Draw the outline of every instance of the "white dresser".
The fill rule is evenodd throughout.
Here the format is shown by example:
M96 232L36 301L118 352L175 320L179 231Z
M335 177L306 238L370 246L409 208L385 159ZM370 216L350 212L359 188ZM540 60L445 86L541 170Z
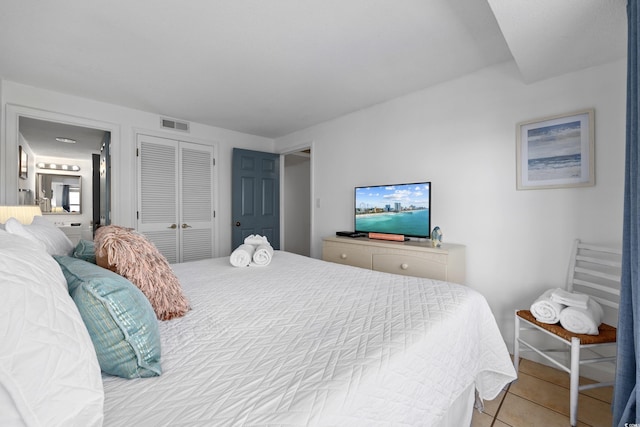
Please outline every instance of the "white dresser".
M430 241L421 241L394 242L379 240L373 240L366 238L331 237L323 239L323 249L322 260L379 271L404 275L422 277L464 284L466 271L465 245L443 243L441 248L433 248Z

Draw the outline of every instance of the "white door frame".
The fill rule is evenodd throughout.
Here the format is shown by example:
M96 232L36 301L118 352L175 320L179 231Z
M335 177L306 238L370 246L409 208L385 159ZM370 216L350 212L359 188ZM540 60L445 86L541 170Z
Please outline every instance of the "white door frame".
M6 120L4 145L0 148L0 158L2 158L0 166L0 204L13 205L18 204L18 170L19 118L24 117L102 130L110 132L111 136L110 146L111 166L111 223L117 224L122 223L126 213L120 211L123 205L118 198L113 197L113 191L121 188L120 180L122 164L120 157L121 144L120 135L120 125L113 123L51 111L13 104L6 104Z
M280 210L281 214L280 221L280 240L282 249L286 251L286 236L283 234L285 229L284 224L286 214L284 210L284 200L286 197L284 190L285 171L284 162L284 156L308 149L311 151L310 160L310 187L309 191L310 201L310 249L310 257L319 258L321 254L314 254L315 229L314 210L315 191L314 178L315 174L314 157L314 141L304 143L289 147L283 150L277 151L280 155L281 162L280 181Z

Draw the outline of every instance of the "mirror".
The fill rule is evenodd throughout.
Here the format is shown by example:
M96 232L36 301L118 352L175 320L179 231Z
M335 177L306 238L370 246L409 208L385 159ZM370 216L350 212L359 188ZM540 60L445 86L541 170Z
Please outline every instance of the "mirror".
M60 175L56 174L36 173L36 204L38 204L43 214L81 214L81 176L75 175Z
M40 199L44 197L40 188L36 189L37 182L36 173L60 175L71 174L81 175L81 206L71 208L74 223L91 224L95 227L109 224L111 211L110 194L111 163L110 158L111 134L120 128L110 123L74 117L64 114L48 112L22 107L7 105L7 116L13 124L17 123L18 127L9 126L7 133L9 139L13 140L15 135L17 156L20 145L28 154L28 179L19 179L17 170L13 175L17 183L19 204L40 205ZM81 171L75 171L58 168L57 170L42 170L38 163L62 165L66 164L78 165ZM48 197L49 202L42 200L44 210L48 211L52 200ZM63 210L59 204L51 211ZM78 207L81 212L76 215Z

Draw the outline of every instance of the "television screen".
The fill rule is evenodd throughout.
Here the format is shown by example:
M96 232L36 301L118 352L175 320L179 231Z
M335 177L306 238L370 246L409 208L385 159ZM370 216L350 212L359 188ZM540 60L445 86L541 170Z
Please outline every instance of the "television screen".
M355 187L355 232L370 232L396 234L412 237L430 238L430 216L431 182L421 182L419 183Z

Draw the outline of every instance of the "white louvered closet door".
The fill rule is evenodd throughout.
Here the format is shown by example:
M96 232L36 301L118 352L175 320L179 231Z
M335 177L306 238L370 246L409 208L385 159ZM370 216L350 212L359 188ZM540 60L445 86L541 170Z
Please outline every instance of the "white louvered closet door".
M191 261L213 257L213 147L184 142L180 142L180 180L179 207L181 236L181 262Z
M213 147L138 134L138 169L139 173L138 198L138 231L147 236L171 263L210 258L213 254Z
M179 246L178 225L179 221L178 198L178 181L179 177L178 148L177 141L144 135L138 135L138 177L139 181L138 190L138 231L147 236L167 259L171 263L179 262Z

